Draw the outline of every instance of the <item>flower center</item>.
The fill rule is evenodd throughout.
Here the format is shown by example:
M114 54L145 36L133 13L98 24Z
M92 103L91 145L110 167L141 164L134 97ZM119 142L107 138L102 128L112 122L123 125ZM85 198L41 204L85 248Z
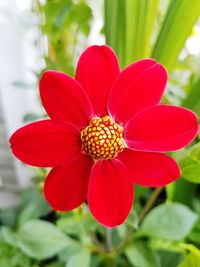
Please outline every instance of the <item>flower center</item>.
M106 117L98 118L92 118L88 126L81 132L82 148L82 152L91 155L94 159L98 160L99 159L111 159L115 157L119 152L122 152L125 146L123 142L123 128L119 125L114 122L109 116L104 116Z

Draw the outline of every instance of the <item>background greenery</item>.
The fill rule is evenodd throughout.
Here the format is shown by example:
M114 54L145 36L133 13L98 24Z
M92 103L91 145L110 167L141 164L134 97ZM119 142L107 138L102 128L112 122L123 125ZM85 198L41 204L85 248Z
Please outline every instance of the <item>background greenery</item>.
M165 188L153 189L136 186L135 191L135 203L130 215L125 224L112 230L112 248L109 243L110 237L106 229L96 223L88 211L86 203L72 212L64 213L53 212L45 202L42 193L43 182L47 171L43 169L37 169L34 179L36 186L22 193L20 206L0 211L0 267L84 267L113 266L120 267L124 266L143 267L200 267L200 147L199 136L190 147L172 154L181 165L182 178ZM200 56L195 56L186 48L186 42L194 33L194 27L199 28L198 20L200 15L200 0L105 0L102 15L104 26L101 33L105 37L106 43L114 49L119 58L122 69L134 61L144 57L153 57L166 66L170 77L163 103L178 104L192 109L200 116L200 73L198 63ZM42 38L47 38L47 51L44 55L45 69L56 69L74 75L75 63L77 56L82 49L88 45L88 37L93 26L93 13L87 0L48 0L43 4L38 0L33 0L33 12L37 15ZM35 118L33 114L25 119ZM37 75L41 75L40 70Z

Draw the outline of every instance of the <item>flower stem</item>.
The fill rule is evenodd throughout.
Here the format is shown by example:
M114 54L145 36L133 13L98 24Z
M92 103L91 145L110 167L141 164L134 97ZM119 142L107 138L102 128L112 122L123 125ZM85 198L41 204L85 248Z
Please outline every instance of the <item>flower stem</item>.
M143 219L148 212L151 208L155 202L157 198L163 189L165 187L159 187L155 189L146 203L141 212L138 219L138 224L140 224ZM126 243L126 242L132 238L134 230L132 229L130 230L129 230L125 236L118 245L116 249L121 249Z
M112 241L112 229L110 228L106 228L106 247L108 252L111 252L113 248Z
M163 189L165 187L159 187L155 189L146 203L141 212L139 216L138 221L140 223L151 208L159 195Z

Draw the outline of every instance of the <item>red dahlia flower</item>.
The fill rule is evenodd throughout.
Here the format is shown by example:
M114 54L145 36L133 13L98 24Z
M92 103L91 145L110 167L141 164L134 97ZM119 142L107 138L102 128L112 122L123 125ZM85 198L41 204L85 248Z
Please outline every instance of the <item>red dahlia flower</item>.
M133 202L134 184L155 187L163 186L177 179L180 175L180 170L175 160L163 153L179 149L187 145L196 135L198 128L197 118L194 113L184 108L159 104L167 82L167 73L164 67L152 59L143 59L131 65L120 72L118 61L112 50L106 46L91 46L83 52L78 63L75 80L66 74L53 71L46 71L43 75L40 82L40 92L43 105L51 119L32 123L17 130L10 139L12 150L16 157L27 164L40 167L53 167L47 177L44 188L44 192L46 199L55 210L64 211L72 210L87 200L89 208L96 219L104 225L111 227L119 225L127 218Z

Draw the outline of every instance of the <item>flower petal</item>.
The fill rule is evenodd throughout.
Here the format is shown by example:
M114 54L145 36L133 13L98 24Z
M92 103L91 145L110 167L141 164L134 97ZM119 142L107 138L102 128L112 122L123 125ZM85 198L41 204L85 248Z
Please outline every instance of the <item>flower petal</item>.
M193 139L196 135L198 130L198 125L197 116L192 112L184 108L174 106L162 105L158 105L146 109L140 112L127 123L124 134L126 144L131 148L141 151L148 151L161 152L174 151L183 147L189 144Z
M77 67L76 76L76 80L80 82L89 98L92 104L95 115L100 116L107 115L107 100L110 88L114 80L119 73L119 65L116 57L113 51L109 47L105 46L99 46L95 45L90 47L84 51L79 60Z
M88 195L88 204L91 211L95 218L102 224L109 227L113 227L122 224L127 217L130 211L132 205L133 199L133 186L130 180L130 174L126 167L119 161L115 160L103 160L97 162L94 166L92 170L89 186Z
M40 81L40 93L43 104L49 116L53 119L65 121L72 123L80 128L84 127L89 121L92 115L92 110L91 105L84 91L81 86L78 82L67 75L66 74L54 71L46 71L43 75Z
M80 153L81 149L80 134L78 130L73 126L69 124L54 121L50 120L45 120L43 121L35 122L25 126L17 130L12 136L10 140L12 150L15 156L22 161L30 165L41 167L53 167L67 162L72 160L77 157Z
M91 171L93 165L93 161L91 157L81 155L80 157L68 164L54 168L49 173L45 182L44 191L45 197L47 201L52 207L55 210L62 211L66 211L71 210L77 207L83 203L87 198L88 185Z
M121 72L120 74L114 82L111 88L110 94L108 100L108 110L111 115L116 121L121 122L125 122L138 112L146 107L154 105L159 103L164 91L167 81L167 73L164 67L152 59L145 59L137 62L131 65Z
M131 173L133 178L133 183L143 186L155 187L164 186L172 182L180 177L180 171L179 167L174 159L173 159L167 155L159 153L147 152L143 152L135 151L131 149L124 149L124 151L118 155L118 159L124 163Z

